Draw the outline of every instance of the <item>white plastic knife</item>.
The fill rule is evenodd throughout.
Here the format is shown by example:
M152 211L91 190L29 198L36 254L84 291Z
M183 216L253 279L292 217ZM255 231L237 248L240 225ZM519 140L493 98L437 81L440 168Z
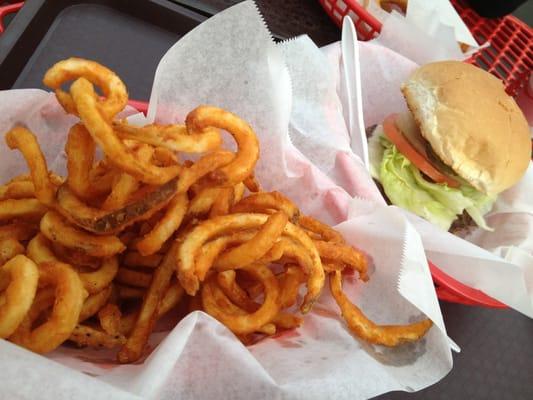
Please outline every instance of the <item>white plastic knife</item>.
M369 169L369 164L368 147L363 116L362 106L361 75L359 57L359 50L356 32L354 25L350 17L344 17L342 31L341 46L345 88L346 90L348 106L348 126L350 137L350 145L355 154L359 155L368 171Z

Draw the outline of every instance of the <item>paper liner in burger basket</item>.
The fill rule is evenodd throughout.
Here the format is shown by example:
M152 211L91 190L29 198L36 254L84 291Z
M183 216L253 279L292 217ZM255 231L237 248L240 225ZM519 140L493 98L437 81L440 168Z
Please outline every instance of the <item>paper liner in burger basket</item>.
M516 185L499 195L492 209L485 217L488 225L494 229L492 232L476 229L461 238L445 231L407 211L401 210L415 227L422 239L427 258L445 273L466 285L479 290L528 316L533 318L533 196L533 167L530 163L526 173ZM356 60L361 72L361 86L357 88L362 99L362 113L358 113L355 104L352 109L359 119L364 120L364 126L369 127L381 123L389 114L406 112L407 108L400 90L400 84L419 66L402 54L410 54L407 45L394 51L375 42L357 42ZM341 70L341 46L336 43L323 49L334 68L338 88L344 88L344 75ZM368 187L352 193L370 199ZM351 188L351 182L340 184L345 188ZM352 105L357 101L355 92L352 96ZM347 108L348 102L344 96L343 107ZM309 156L310 162L316 162L313 157ZM360 154L360 147L353 149ZM361 136L361 131L354 134Z
M450 0L418 0L382 2L378 0L358 0L363 7L382 24L379 36L374 41L384 46L399 52L410 59L420 64L428 63L433 61L454 59L459 60L465 59L475 52L484 47L489 46L489 41L480 46L461 17L455 9ZM396 4L404 6L406 10L400 10L401 7L392 6L392 11L388 12L381 8L382 3Z
M439 380L452 368L450 347L419 235L401 212L383 204L354 198L355 191L376 200L378 196L358 157L351 152L341 109L330 67L321 51L306 37L276 46L253 2L244 2L211 18L177 42L161 60L156 72L147 120L162 122L181 122L188 112L200 104L212 104L232 111L250 123L260 139L261 154L256 173L266 190L280 190L299 204L302 210L338 227L348 242L367 253L372 263L369 283L346 277L344 286L348 296L378 323L408 323L427 315L435 324L421 341L392 349L371 345L358 339L349 332L326 285L323 295L299 329L288 331L246 347L224 326L200 311L189 314L174 327L172 320L161 326L152 334L147 357L134 365L119 365L109 351L62 347L45 357L33 354L6 341L0 341L1 388L6 398L79 399L109 398L118 399L156 398L161 399L248 399L252 398L365 399L393 390L416 391ZM0 131L4 132L17 123L24 124L36 134L50 163L60 173L64 167L63 145L68 129L76 120L63 112L52 94L37 90L0 91ZM2 145L2 176L3 180L27 170L21 156ZM141 123L145 119L137 114L129 119Z

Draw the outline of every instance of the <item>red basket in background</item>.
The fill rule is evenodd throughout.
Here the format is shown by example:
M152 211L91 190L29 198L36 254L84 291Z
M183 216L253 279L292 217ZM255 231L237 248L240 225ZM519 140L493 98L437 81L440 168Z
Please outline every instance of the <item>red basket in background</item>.
M5 6L0 6L0 34L2 34L3 33L5 28L3 22L4 17L8 15L16 12L20 10L24 4L24 2L17 2L13 3L9 2L12 4L3 5Z
M452 3L471 31L476 40L481 44L489 41L491 45L474 54L468 61L490 72L505 82L506 90L511 96L515 96L523 86L527 84L530 75L533 68L533 32L531 28L517 18L511 16L495 19L488 19L481 17L474 11L459 0L453 0ZM319 0L325 11L341 27L343 17L347 15L352 18L360 40L370 40L379 34L381 29L381 23L374 17L356 0Z

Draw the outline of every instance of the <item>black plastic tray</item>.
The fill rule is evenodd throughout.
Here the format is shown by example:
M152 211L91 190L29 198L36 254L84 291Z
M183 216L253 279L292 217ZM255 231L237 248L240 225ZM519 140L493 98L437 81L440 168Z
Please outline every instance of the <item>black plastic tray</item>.
M83 57L96 60L116 71L130 89L130 98L148 100L155 70L162 55L182 36L207 18L203 15L195 12L166 0L93 0L83 1L61 0L27 0L24 6L17 14L0 39L0 89L19 88L42 88L42 78L46 70L57 61L72 56Z

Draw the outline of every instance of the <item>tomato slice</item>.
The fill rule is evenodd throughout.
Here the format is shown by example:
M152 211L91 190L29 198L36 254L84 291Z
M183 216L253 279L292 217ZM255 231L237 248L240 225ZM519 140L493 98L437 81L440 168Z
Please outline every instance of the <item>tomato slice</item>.
M437 183L444 184L444 183L451 187L455 188L459 187L459 182L452 178L442 173L422 154L415 149L396 126L395 121L398 114L391 114L383 121L383 128L386 136L408 160L412 162L418 169Z

